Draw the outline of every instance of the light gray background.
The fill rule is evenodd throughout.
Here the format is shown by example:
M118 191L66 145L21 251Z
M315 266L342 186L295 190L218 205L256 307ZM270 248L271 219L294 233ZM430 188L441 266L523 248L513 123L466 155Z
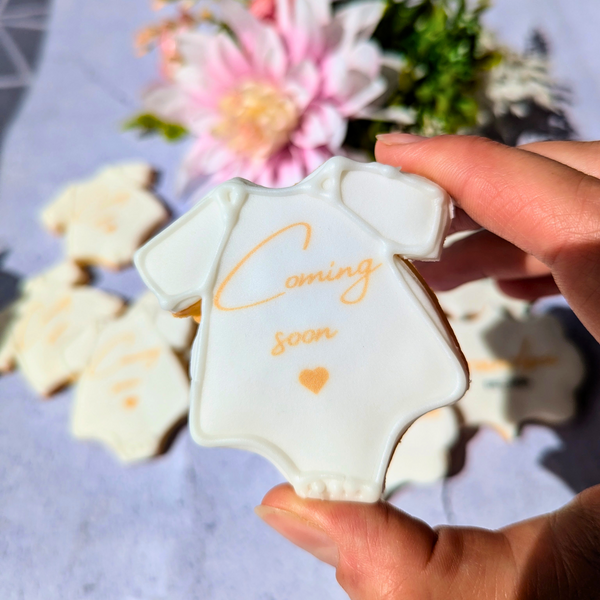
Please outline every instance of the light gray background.
M264 526L251 511L268 489L282 479L266 460L241 451L196 447L183 430L168 454L148 463L125 469L101 446L75 442L67 432L71 395L68 391L44 402L28 390L18 373L0 379L0 597L4 600L172 600L242 598L269 600L346 597L335 582L333 570L295 548ZM119 125L137 110L140 90L155 77L154 58L136 59L132 51L132 33L156 16L148 10L148 0L54 0L39 73L5 141L0 168L0 248L11 249L2 270L23 276L44 268L60 257L60 242L41 230L38 221L38 211L64 182L87 175L106 162L135 158L145 159L165 173L160 188L167 202L173 198L173 178L184 148L120 132ZM562 506L579 490L600 480L600 391L593 381L584 395L582 415L575 424L557 429L528 425L519 439L510 445L491 430L481 430L467 445L466 464L459 474L442 484L404 488L393 500L400 507L432 524L449 523L496 527ZM600 139L600 6L596 0L498 0L486 19L502 40L522 49L532 28L541 29L550 42L556 77L574 90L570 118L582 139ZM131 297L143 289L133 269L117 274L99 273L98 286ZM588 350L594 365L600 360L596 346L567 313L566 322Z

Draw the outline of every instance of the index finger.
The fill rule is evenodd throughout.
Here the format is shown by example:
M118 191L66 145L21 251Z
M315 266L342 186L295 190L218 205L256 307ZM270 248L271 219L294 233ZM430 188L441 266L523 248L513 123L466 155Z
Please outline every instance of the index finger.
M565 248L570 244L597 238L600 230L600 181L592 177L546 157L481 138L468 136L441 136L425 139L403 134L391 134L380 137L375 149L376 158L380 162L400 167L406 171L424 176L442 186L477 223L535 256L550 267Z

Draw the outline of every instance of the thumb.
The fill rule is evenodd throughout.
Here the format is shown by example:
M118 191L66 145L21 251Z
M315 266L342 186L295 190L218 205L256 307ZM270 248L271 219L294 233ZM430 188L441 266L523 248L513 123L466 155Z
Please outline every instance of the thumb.
M469 564L470 573L469 589L482 591L475 581L485 573L495 580L510 583L511 561L510 551L502 534L482 530L445 528L439 531L383 502L372 504L324 501L299 498L288 484L271 489L256 512L263 520L292 542L335 567L337 580L352 600L371 600L403 598L419 599L442 597L462 597L457 587L459 571ZM495 568L503 576L494 578L489 568ZM495 559L482 562L486 552ZM481 593L480 600L488 596Z
M600 486L587 490L559 511L516 524L499 531L465 527L442 527L434 529L385 503L367 504L300 499L289 485L281 485L270 491L256 511L262 519L295 544L335 567L337 579L352 600L392 600L407 598L414 600L460 598L464 600L508 598L534 600L596 598L600 583Z

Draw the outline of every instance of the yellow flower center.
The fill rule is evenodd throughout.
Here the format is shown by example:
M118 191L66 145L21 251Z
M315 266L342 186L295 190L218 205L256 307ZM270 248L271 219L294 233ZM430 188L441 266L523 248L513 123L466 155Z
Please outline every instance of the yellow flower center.
M258 160L267 158L288 143L290 134L297 127L298 115L294 103L271 84L259 82L247 81L222 98L218 105L222 119L212 132L214 136L223 140L235 152Z

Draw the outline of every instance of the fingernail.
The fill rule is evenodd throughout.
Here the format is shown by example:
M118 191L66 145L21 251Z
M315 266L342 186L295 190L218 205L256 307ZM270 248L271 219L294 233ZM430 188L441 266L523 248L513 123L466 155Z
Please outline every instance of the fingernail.
M414 143L427 139L426 137L418 135L406 133L395 132L391 133L380 134L376 135L376 139L380 142L386 145L392 146L393 145L402 145Z
M339 553L336 545L331 539L321 528L291 512L263 505L259 505L254 509L256 514L267 524L292 543L308 552L320 560L336 568L339 558Z

